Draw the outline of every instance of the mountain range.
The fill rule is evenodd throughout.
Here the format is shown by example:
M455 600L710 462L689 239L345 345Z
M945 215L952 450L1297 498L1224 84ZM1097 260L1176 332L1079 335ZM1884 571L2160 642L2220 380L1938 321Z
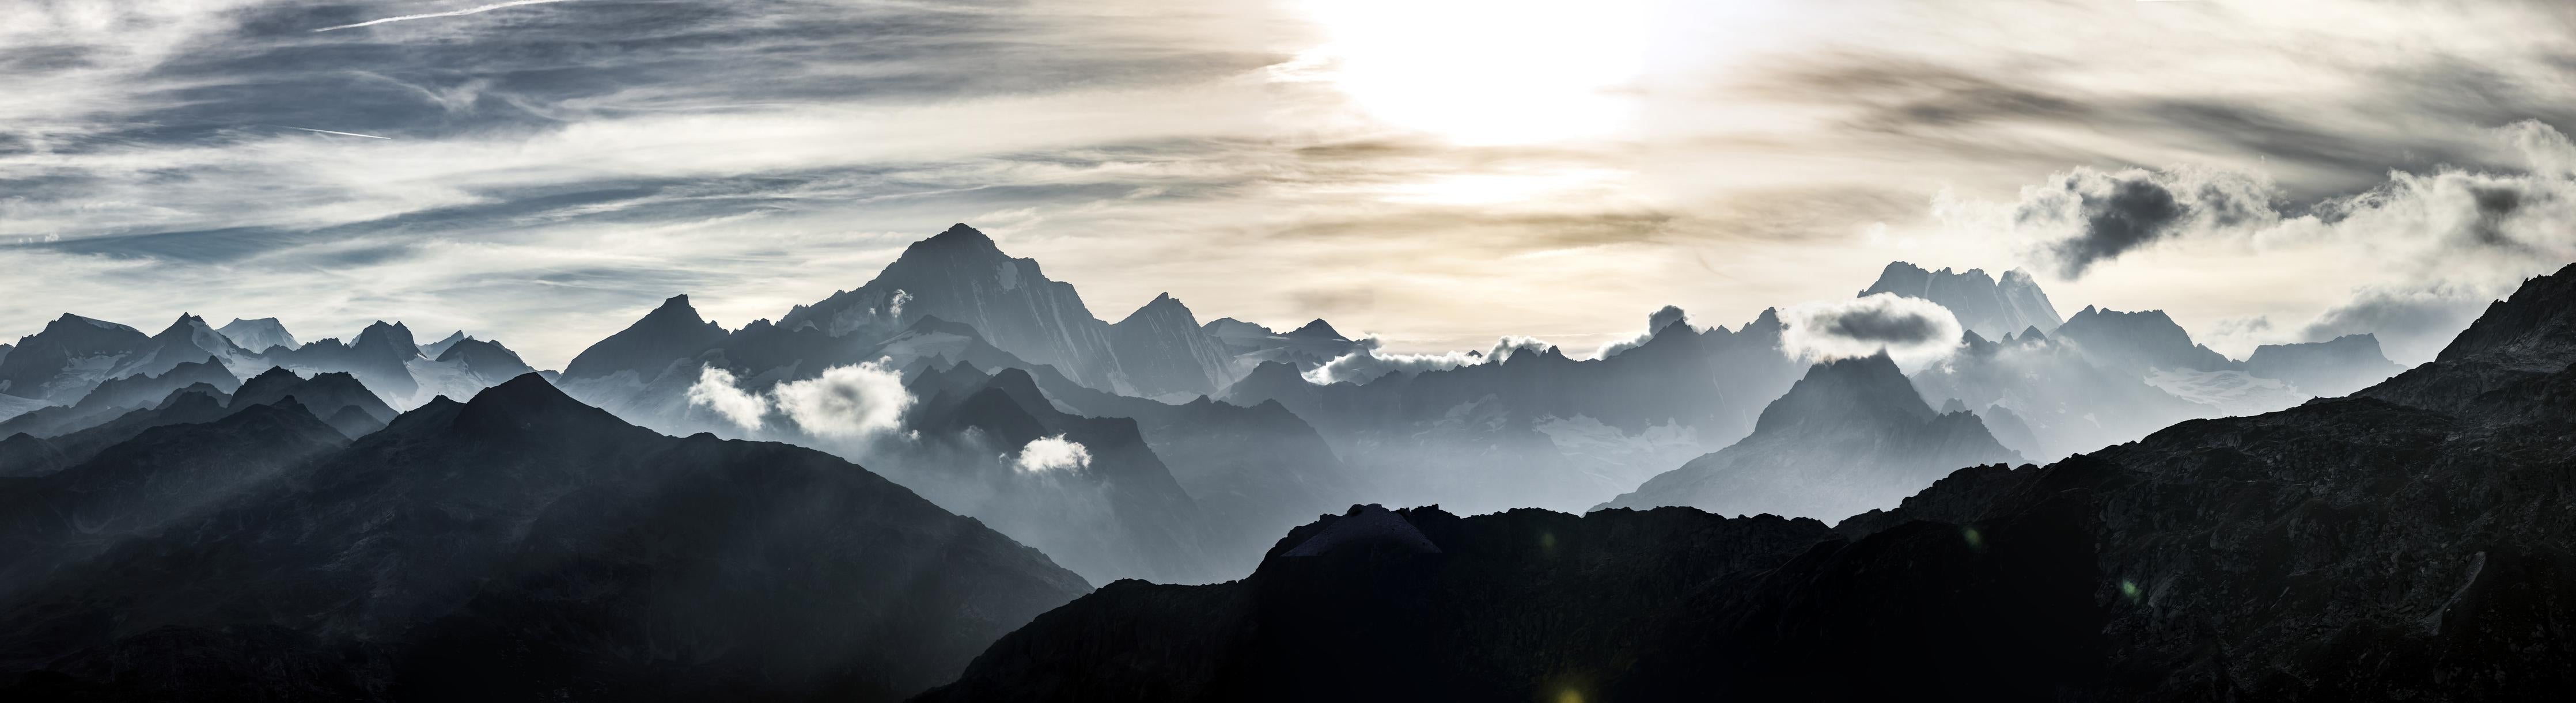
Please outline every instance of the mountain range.
M1889 353L1807 357L1784 341L1815 320L1773 308L1736 327L1699 327L1677 306L1647 315L1645 333L1584 358L1526 339L1453 355L1393 355L1318 318L1283 332L1228 316L1207 322L1167 294L1113 323L1094 318L1076 290L961 224L911 246L863 286L729 329L675 294L553 372L536 371L501 343L456 332L423 345L402 322L378 321L351 337L302 343L272 317L213 327L187 314L156 334L68 314L0 351L0 574L0 691L31 699L804 699L924 700L1442 698L1886 697L1913 685L1989 697L2327 697L2372 686L2427 692L2498 656L2547 657L2557 645L2498 633L2527 624L2558 627L2562 524L2546 516L2576 354L2576 272L2543 277L2494 307L2430 365L2400 370L2368 335L2262 347L2242 361L2209 350L2162 312L2086 308L2062 320L2030 276L1890 265L1867 290L1935 303L1962 323L1956 346L1902 368ZM2320 683L2333 660L2384 662L2355 682ZM2488 681L2473 690L2511 698L2541 684ZM1882 662L1891 680L1843 675L1850 661Z
M2045 465L1963 467L1897 505L1826 524L1764 515L1731 518L1689 510L1603 510L1580 516L1525 510L1462 518L1436 509L1357 508L1288 533L1247 580L1203 587L1114 582L1001 639L956 681L921 700L1401 700L1458 697L1492 700L1871 699L1939 695L1988 699L2544 699L2576 682L2576 641L2559 635L2576 622L2576 584L2564 502L2576 449L2562 431L2576 410L2576 268L2570 266L2494 305L2435 360L2356 394L2257 416L2183 422L2131 443Z
M1766 514L1836 520L1900 501L1961 466L2019 463L2021 457L1998 442L1975 414L1963 410L1940 413L1927 405L1889 357L1881 354L1818 364L1762 412L1752 433L1741 441L1644 481L1638 488L1598 507L1689 506L1720 515Z

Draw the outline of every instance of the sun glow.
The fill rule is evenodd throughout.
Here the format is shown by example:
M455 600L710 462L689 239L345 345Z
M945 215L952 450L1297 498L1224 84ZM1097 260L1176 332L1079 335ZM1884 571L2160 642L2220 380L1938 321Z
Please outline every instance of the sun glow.
M1290 64L1297 72L1327 81L1376 119L1398 127L1429 133L1461 145L1517 145L1618 137L1632 128L1637 112L1635 89L1651 39L1645 0L1610 0L1579 4L1523 0L1304 0L1299 7L1322 29L1325 40Z

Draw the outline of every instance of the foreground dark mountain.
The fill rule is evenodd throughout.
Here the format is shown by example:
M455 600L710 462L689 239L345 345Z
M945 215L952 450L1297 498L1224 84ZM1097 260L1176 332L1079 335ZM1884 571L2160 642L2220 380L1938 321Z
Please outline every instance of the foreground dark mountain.
M159 427L51 476L0 484L10 553L0 610L0 679L12 699L512 700L893 699L946 679L994 637L1088 588L1041 555L831 455L785 445L657 435L573 401L530 373L462 402L436 401L353 443L286 398L212 422Z
M2496 303L2437 360L2359 394L2254 417L2187 421L2130 444L2044 466L1964 468L1891 510L1861 514L1838 525L1611 509L1580 517L1526 511L1462 519L1429 509L1396 514L1363 509L1292 532L1245 582L1193 588L1119 582L1042 617L980 656L964 678L925 700L1400 700L1459 696L1484 700L1871 699L2349 700L2354 699L2546 700L2576 688L2576 519L2565 500L2576 488L2576 365L2576 266Z

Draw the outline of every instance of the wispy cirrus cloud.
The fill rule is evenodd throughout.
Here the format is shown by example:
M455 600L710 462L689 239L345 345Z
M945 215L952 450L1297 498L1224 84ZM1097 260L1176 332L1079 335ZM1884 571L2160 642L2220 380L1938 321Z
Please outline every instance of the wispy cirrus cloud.
M513 0L508 2L493 3L450 11L414 14L382 18L353 23L317 28L310 31L321 32L357 28L404 21L471 15L514 7L565 2L570 0Z
M677 291L735 325L858 283L907 239L972 221L1112 311L1173 291L1201 311L1283 325L1327 315L1346 328L1384 330L1388 354L1479 347L1501 335L1533 334L1586 348L1632 338L1632 312L1679 303L1706 324L1737 324L1771 304L1846 295L1890 259L1997 269L2038 262L2038 227L2014 228L2022 188L2073 172L2164 188L2188 213L2124 247L2095 247L2082 278L2046 282L2061 303L2164 308L2199 332L2222 320L2266 316L2286 335L2365 288L2467 290L2449 274L2394 271L2296 234L2296 223L2387 189L2468 187L2464 178L2395 186L2387 174L2518 174L2531 167L2491 130L2527 119L2563 128L2576 123L2560 56L2574 32L2548 5L2507 1L2416 13L2407 2L2160 3L2036 2L2005 8L1912 0L1869 0L1826 17L1799 3L1623 2L1573 23L1543 3L1485 3L1475 23L1443 23L1438 2L1393 17L1286 2L673 2L621 0L457 14L501 4L275 2L37 3L0 31L0 71L19 89L0 108L0 263L43 273L47 285L0 305L0 329L30 330L66 308L149 321L185 305L332 331L382 317L463 319L549 366ZM2265 237L2202 236L2182 173L2246 175L2284 224ZM1615 107L1485 125L1477 110L1427 110L1404 95L1456 96L1464 104ZM2508 231L2555 215L2536 195L2499 220ZM1493 77L1408 94L1404 81L1453 73ZM2556 256L2546 248L2482 253L2526 263ZM2071 188L2072 217L2107 214ZM1615 39L1617 54L1568 54Z

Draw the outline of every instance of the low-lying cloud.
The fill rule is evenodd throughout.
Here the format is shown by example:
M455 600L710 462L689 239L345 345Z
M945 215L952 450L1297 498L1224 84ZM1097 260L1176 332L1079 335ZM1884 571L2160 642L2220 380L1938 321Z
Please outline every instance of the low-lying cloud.
M1064 434L1030 440L1011 460L1014 467L1025 473L1048 473L1071 470L1077 471L1088 467L1091 461L1091 454L1084 445L1067 439Z
M1783 353L1794 359L1818 362L1870 356L1884 351L1901 365L1911 368L1944 358L1962 344L1963 328L1950 310L1934 302L1881 293L1854 299L1811 302L1787 308L1780 313L1785 326L1781 341Z
M1370 337L1357 340L1360 348L1304 373L1303 377L1309 382L1321 385L1343 382L1364 384L1390 374L1400 373L1409 374L1452 369L1506 359L1517 353L1540 353L1554 346L1536 338L1524 336L1505 336L1487 350L1452 351L1438 354L1404 354L1379 352L1379 340Z
M915 400L903 386L901 376L880 360L853 365L830 368L814 378L781 384L772 393L776 406L807 432L818 436L847 439L868 437L898 429L904 412Z
M742 390L735 375L729 371L711 366L705 366L698 381L687 390L686 397L691 406L708 407L725 419L747 430L760 430L764 425L764 419L772 405L768 398Z

